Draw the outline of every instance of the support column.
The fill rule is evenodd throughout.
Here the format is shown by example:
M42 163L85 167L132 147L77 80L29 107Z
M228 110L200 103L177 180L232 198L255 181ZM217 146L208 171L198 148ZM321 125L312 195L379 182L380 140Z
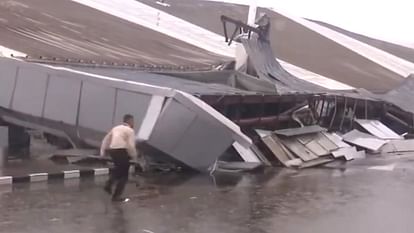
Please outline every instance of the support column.
M10 125L8 128L8 148L10 153L8 154L21 154L24 156L28 156L30 151L30 145L31 139L25 128L18 126Z
M258 0L250 0L250 5L249 9L248 18L247 24L251 26L254 26L256 21L257 9L257 3L256 1Z
M9 131L7 126L0 126L0 168L3 166L7 156L7 152L9 144Z

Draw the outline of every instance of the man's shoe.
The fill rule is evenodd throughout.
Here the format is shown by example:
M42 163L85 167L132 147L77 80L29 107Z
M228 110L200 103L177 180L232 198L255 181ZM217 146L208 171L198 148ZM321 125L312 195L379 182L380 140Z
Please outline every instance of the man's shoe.
M112 198L112 200L113 202L124 203L129 201L131 199L127 198L123 198L117 197L119 198Z

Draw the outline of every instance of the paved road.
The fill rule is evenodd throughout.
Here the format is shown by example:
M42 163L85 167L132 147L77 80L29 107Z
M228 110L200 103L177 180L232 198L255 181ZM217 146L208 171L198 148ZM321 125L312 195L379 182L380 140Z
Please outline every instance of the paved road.
M267 172L253 175L221 175L213 179L209 176L167 175L140 180L141 185L137 188L133 181L127 186L127 194L132 198L131 202L124 204L113 204L101 189L103 180L91 180L44 183L15 186L12 190L2 187L0 197L0 208L2 212L0 219L0 232L16 233L33 232L78 232L121 233L134 232L153 233L173 232L204 233L219 232L228 233L273 232L296 233L360 233L372 232L381 233L397 233L412 232L414 212L412 201L414 193L414 163L409 159L398 162L389 160L378 162L379 170L367 169L377 162L358 162L350 166L307 170L300 172L285 170Z

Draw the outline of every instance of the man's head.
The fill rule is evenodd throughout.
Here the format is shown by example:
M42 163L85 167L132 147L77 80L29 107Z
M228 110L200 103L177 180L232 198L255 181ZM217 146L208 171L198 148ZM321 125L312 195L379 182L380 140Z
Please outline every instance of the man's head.
M123 121L124 123L128 125L132 128L134 128L134 117L130 114L126 114L125 116L124 114Z

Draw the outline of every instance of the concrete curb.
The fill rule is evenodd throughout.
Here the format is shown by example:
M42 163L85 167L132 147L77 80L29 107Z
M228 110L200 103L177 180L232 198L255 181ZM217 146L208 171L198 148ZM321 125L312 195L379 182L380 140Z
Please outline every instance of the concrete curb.
M87 169L75 170L68 170L50 173L33 173L22 176L0 176L0 188L4 185L12 185L18 183L28 183L45 182L49 180L58 180L60 179L64 180L73 179L80 179L90 177L100 176L104 176L108 175L112 172L112 168L85 168ZM135 168L131 165L129 172L131 174L135 172Z
M93 168L89 169L73 170L64 171L49 173L33 173L22 176L0 176L0 187L4 185L12 185L18 183L27 183L44 182L50 180L54 180L61 179L65 180L70 179L80 179L88 177L101 176L109 175L113 169L110 168Z

